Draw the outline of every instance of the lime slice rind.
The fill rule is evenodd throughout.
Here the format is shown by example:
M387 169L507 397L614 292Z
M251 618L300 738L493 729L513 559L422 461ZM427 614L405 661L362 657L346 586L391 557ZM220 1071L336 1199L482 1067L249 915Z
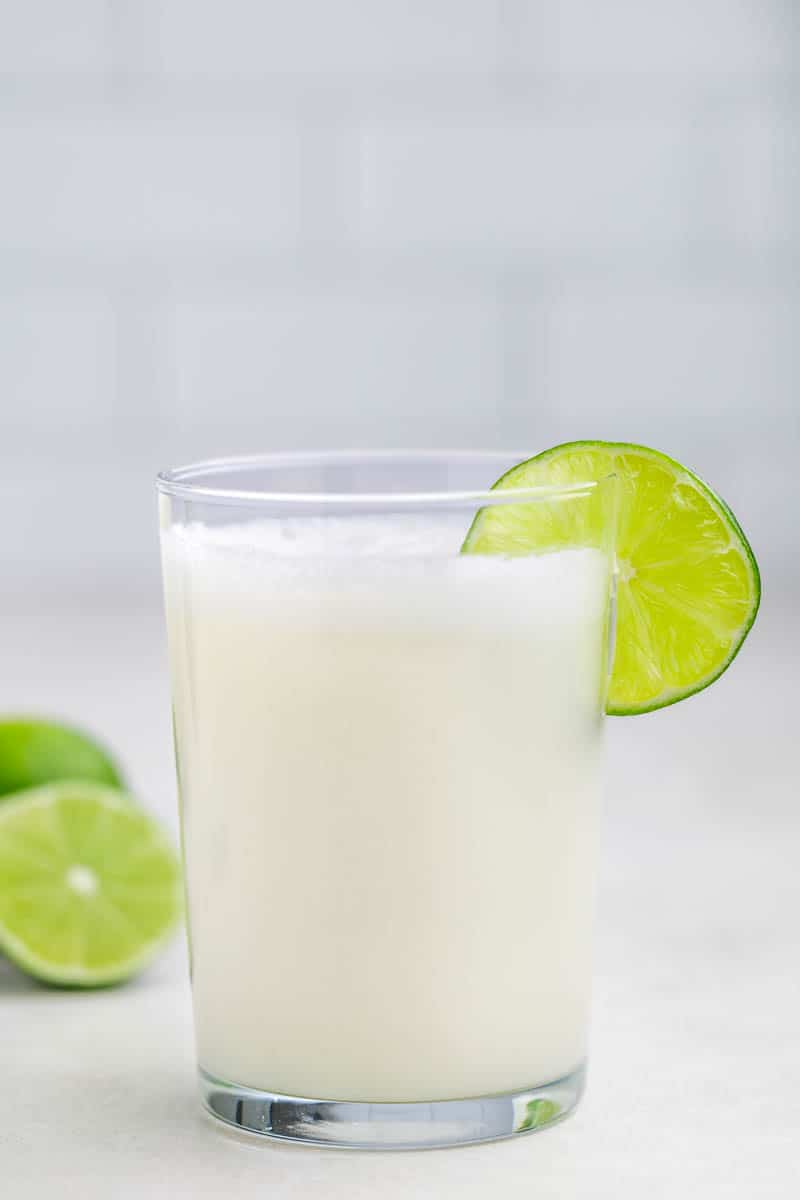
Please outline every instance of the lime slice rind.
M67 987L96 987L122 982L146 966L172 936L181 918L183 903L180 870L174 849L158 825L125 794L98 784L65 781L15 794L0 803L0 949L19 967L42 982ZM42 851L32 863L26 852L25 826L56 815L59 821L76 802L93 811L106 826L107 839L103 845L87 845L83 862L80 844L54 843L51 856ZM152 880L141 874L129 894L114 885L114 859L121 853L123 861L131 842L148 847L155 870ZM69 870L78 867L77 884L85 882L85 889L67 884Z
M498 490L529 488L536 485L569 486L613 476L617 478L616 555L617 634L606 711L610 716L635 715L662 709L703 690L721 676L739 652L758 612L761 592L760 572L748 540L728 505L699 476L664 453L633 444L586 440L558 445L508 470L493 487ZM599 544L598 516L584 517L591 509L565 503L562 516L554 520L544 504L541 517L536 506L480 509L461 548L470 553L534 553Z

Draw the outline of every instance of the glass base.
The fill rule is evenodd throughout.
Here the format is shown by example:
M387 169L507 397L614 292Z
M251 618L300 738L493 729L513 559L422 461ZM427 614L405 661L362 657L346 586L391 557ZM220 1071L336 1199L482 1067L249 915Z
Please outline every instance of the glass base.
M427 1102L375 1103L310 1099L270 1093L222 1081L200 1070L200 1086L204 1106L214 1117L239 1130L266 1137L302 1143L344 1148L384 1149L417 1149L449 1146L495 1140L542 1129L565 1118L576 1106L584 1089L585 1068L583 1064L568 1075L553 1082L530 1089L475 1098Z

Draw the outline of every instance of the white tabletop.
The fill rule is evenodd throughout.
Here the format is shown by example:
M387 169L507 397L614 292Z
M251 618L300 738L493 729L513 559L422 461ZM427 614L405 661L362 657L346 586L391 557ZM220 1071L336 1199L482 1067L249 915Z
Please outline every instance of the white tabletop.
M0 1172L7 1195L27 1199L74 1194L79 1200L178 1197L400 1198L536 1197L540 1200L673 1200L677 1197L787 1199L797 1186L800 1128L799 816L789 611L766 612L731 676L702 697L652 716L609 723L609 789L598 915L593 1039L588 1092L576 1115L550 1130L499 1144L441 1151L377 1153L323 1150L237 1140L202 1115L194 1093L190 1000L180 943L134 985L95 993L56 992L31 985L8 966L0 966L0 1020L4 1031L0 1096ZM166 815L173 806L166 690L157 609L150 596L144 606L6 605L0 709L48 709L80 717L119 745L144 797Z

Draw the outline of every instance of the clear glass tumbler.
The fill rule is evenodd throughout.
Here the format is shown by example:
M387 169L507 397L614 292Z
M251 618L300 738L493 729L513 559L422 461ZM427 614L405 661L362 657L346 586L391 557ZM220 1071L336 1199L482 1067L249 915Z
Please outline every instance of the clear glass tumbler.
M548 1125L573 1109L583 1085L589 998L594 866L613 569L609 482L501 492L486 490L520 455L457 453L288 454L212 462L166 472L158 480L197 1049L203 1102L213 1115L243 1130L303 1142L379 1148L443 1145L492 1139ZM504 505L523 534L511 553L461 554L460 549L477 511ZM591 529L583 543L539 554L523 553L525 515L541 504L562 528Z

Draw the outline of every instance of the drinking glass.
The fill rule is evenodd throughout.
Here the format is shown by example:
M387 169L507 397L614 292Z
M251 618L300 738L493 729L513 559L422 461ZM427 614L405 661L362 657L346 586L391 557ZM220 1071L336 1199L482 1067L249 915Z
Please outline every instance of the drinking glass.
M436 1146L493 1139L545 1126L564 1117L580 1099L585 1071L594 875L613 582L612 480L491 492L490 485L524 453L364 453L275 454L215 461L165 472L158 479L195 1028L202 1099L211 1114L245 1131L302 1142L379 1148ZM461 553L462 543L480 509L501 508L510 535L487 553ZM525 544L526 523L544 512L552 528L589 531L542 551Z

